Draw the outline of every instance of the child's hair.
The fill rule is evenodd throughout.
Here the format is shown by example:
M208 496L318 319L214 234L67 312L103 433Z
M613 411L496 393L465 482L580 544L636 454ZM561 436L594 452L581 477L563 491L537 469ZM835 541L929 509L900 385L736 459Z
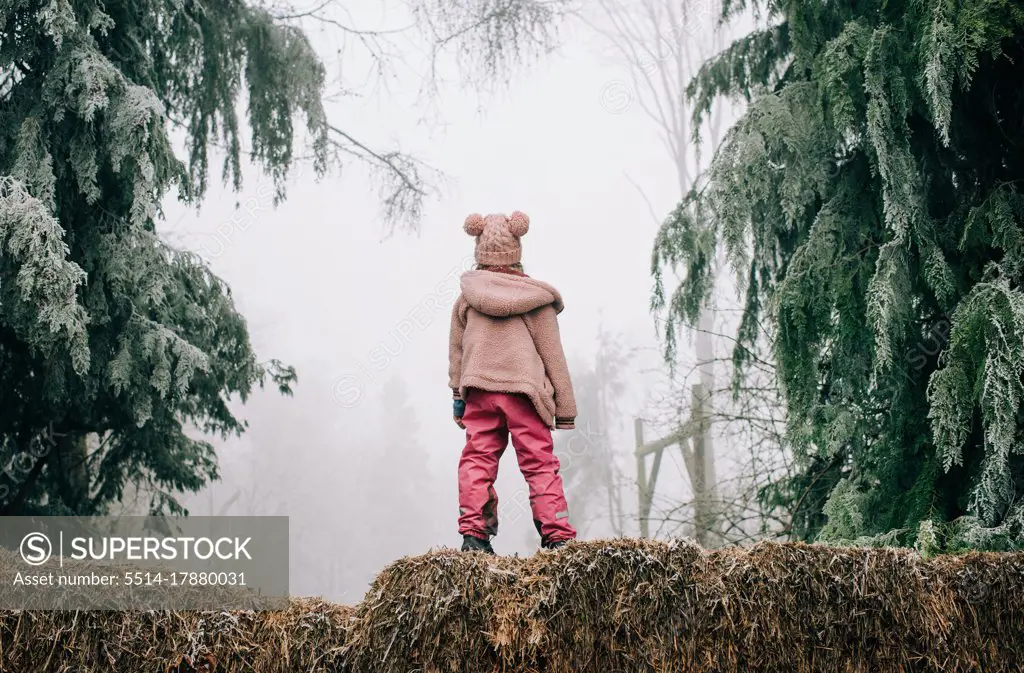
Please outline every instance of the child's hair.
M501 267L508 268L515 270L521 273L524 272L522 262L517 262L512 264L498 265L494 265L476 264L476 270L488 270Z

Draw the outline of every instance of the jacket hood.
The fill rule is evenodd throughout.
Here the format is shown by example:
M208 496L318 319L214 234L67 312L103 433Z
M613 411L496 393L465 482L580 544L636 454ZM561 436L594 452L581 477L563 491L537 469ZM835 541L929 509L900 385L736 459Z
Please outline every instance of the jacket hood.
M523 314L549 304L553 305L557 313L562 312L564 305L560 293L552 286L544 282L529 277L484 270L474 270L463 273L460 282L462 294L468 305L480 312L493 317L506 317Z

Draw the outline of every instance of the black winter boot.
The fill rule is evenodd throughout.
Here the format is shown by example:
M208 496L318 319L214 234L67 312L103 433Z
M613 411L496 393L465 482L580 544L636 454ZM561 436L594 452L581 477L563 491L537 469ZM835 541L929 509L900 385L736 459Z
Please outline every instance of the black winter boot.
M567 544L568 540L558 540L558 541L547 543L542 543L542 548L550 550L554 550L563 548Z
M466 552L471 552L476 551L494 555L495 553L489 541L470 535L464 535L461 551Z

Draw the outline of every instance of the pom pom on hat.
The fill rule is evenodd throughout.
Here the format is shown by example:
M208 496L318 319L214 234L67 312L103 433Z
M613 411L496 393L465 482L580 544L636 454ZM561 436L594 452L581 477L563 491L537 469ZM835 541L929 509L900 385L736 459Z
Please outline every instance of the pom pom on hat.
M475 249L475 259L480 266L500 266L520 263L521 253L520 237L526 233L529 227L529 218L520 211L514 211L509 215L493 213L484 217L477 213L472 214L467 217L464 224L465 231L476 238Z
M464 230L471 236L478 236L483 232L485 224L485 219L479 213L473 213L467 217L464 223Z
M520 237L526 234L529 228L530 221L528 216L524 213L520 211L515 211L508 217L509 229L510 233L516 237Z

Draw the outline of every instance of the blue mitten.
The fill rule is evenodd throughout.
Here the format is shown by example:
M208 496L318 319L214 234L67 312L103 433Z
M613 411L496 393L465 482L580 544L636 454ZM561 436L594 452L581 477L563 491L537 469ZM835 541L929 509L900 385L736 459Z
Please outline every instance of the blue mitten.
M465 409L465 400L458 399L453 401L453 413L454 417L460 418L464 415Z

